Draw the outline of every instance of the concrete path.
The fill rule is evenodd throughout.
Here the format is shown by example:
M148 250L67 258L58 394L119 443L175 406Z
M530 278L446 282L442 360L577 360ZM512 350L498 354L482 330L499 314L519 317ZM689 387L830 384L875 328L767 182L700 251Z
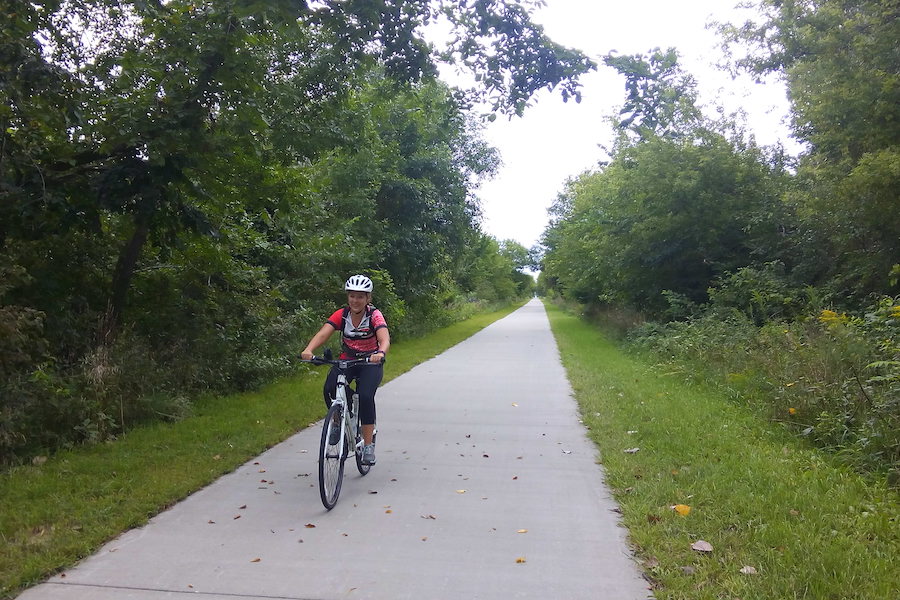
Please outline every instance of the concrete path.
M652 597L628 550L593 447L578 416L542 304L535 300L464 342L383 386L378 393L379 427L378 464L363 478L348 459L339 504L327 513L318 496L316 458L320 427L305 430L158 516L146 526L126 533L74 568L22 594L19 600L177 600L192 593L208 600L261 599L321 600L340 599L499 599L503 598L637 600Z

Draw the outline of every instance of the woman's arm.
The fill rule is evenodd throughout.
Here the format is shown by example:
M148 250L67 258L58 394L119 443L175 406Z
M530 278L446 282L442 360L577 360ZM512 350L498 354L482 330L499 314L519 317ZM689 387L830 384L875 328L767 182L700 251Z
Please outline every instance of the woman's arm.
M390 347L390 336L387 327L383 327L376 330L376 338L378 342L378 350L375 354L371 355L369 360L375 363L379 363L387 353Z
M335 331L334 327L330 323L326 323L313 337L301 354L301 358L304 360L309 360L313 357L313 352L325 343Z

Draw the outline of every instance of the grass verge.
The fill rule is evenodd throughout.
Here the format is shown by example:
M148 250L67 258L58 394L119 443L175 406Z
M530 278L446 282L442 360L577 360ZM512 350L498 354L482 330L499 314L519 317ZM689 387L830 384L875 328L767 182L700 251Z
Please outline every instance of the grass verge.
M624 523L658 599L798 599L885 600L900 597L900 505L896 492L874 485L819 452L803 446L788 434L711 390L655 371L650 365L627 355L582 320L548 304L552 328L590 435L600 449L607 481L620 505ZM700 552L691 548L700 539L712 544L712 552ZM691 508L685 517L671 508L677 504Z
M126 530L143 524L154 515L324 416L325 408L321 399L321 378L298 376L275 383L256 392L205 398L197 402L191 417L173 424L156 424L131 431L114 442L62 452L40 465L19 467L0 475L0 598L11 598L33 584L95 552L105 542ZM390 358L385 367L385 382L453 346L518 308L519 304L494 312L481 314L428 335L392 345Z

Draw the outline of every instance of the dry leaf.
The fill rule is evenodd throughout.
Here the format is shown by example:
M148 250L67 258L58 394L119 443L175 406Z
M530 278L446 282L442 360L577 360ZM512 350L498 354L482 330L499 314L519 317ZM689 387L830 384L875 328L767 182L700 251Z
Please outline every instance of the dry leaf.
M524 557L519 557L515 560L517 564L521 564L526 563L526 558Z
M391 514L393 510L389 509L384 512L387 514Z
M242 510L247 508L247 505L246 504L241 506L240 505L239 509Z
M740 569L740 573L748 575L757 575L758 573L756 569L754 567L750 566L744 566L744 567Z
M249 562L256 563L261 562L261 558L254 558L254 559Z
M307 523L305 526L305 528L316 528L316 525L311 523Z
M517 533L522 534L526 533L529 531L526 529L521 529L517 531Z
M468 490L462 489L458 490L456 490L456 493L461 494L467 493L465 492Z
M236 520L241 518L241 515L235 515L233 518L233 520Z
M679 514L683 516L687 516L691 511L691 507L687 505L681 504L677 504L671 507L671 508Z
M428 520L436 520L436 518L434 515L428 514L430 515L420 515L421 518Z
M514 407L518 407L518 404L516 403L512 403L513 408Z
M699 552L712 552L714 547L708 542L703 540L699 540L690 546L692 549Z

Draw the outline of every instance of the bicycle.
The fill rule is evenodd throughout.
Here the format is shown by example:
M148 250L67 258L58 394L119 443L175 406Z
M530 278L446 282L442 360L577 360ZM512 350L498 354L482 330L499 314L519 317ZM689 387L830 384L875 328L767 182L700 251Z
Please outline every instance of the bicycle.
M350 386L346 373L351 367L363 364L369 364L368 357L353 359L331 359L331 352L327 349L324 357L313 356L308 362L315 365L327 365L336 366L338 370L336 393L325 419L320 442L318 475L321 501L326 509L330 510L336 505L341 489L344 470L344 463L349 456L352 446L357 468L362 477L371 470L371 465L363 462L362 457L364 444L359 419L358 407L359 401L358 396ZM331 423L341 423L338 439L331 440ZM352 391L348 402L348 390Z

